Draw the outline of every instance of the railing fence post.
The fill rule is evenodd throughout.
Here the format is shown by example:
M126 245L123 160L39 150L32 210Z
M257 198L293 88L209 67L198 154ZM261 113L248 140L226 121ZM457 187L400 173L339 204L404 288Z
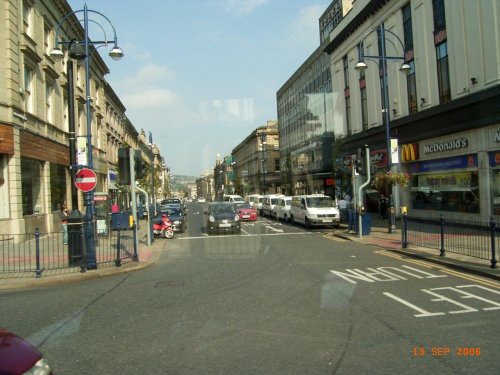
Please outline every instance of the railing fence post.
M405 211L403 214L403 219L402 238L402 248L405 249L407 248L408 244L408 235L407 230L408 232L407 214Z
M117 231L117 241L116 243L117 249L115 262L115 266L117 267L121 266L120 252L121 242L121 232L119 228Z
M491 243L491 263L490 268L496 268L496 262L497 264L496 255L496 250L495 231L496 224L493 217L491 217L490 222Z
M36 255L36 267L35 276L36 278L40 278L41 277L40 260L40 235L39 228L36 228L34 233L35 237Z
M80 271L81 273L85 273L87 269L87 243L85 240L85 226L81 224L80 229L78 234L80 237L79 241L80 239L82 246L82 255L80 263Z
M440 214L440 239L441 243L440 250L440 256L444 256L445 255L444 240L444 218L443 214Z

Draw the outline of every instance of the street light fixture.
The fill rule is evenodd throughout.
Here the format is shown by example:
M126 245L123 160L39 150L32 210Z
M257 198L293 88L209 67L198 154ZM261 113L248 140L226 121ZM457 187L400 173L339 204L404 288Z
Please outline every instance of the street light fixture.
M67 45L70 57L79 60L85 60L86 111L87 151L87 160L86 167L93 169L92 133L91 112L90 104L92 100L90 93L90 45L97 49L101 46L107 46L111 43L105 36L105 40L93 40L89 39L89 21L95 23L102 29L105 35L104 29L98 22L89 19L89 13L95 14L102 17L111 27L113 31L113 47L108 55L114 60L120 60L124 55L122 49L118 47L116 31L112 23L106 16L99 12L88 9L86 3L83 9L72 12L64 16L57 26L55 37L55 47L50 52L50 56L56 61L60 61L64 58L64 54L59 45ZM93 269L97 268L95 253L95 236L93 224L93 207L94 191L85 192L85 219L84 226L86 239L87 259L87 269ZM83 20L84 39L78 42L74 39L68 40L60 40L60 30L64 22L68 20L71 16L75 16L83 12ZM80 168L85 165L72 165L71 168Z
M367 69L367 65L364 61L364 59L375 60L378 66L378 59L382 65L378 67L381 69L383 82L382 81L383 101L383 110L385 122L387 162L387 168L389 172L393 168L392 160L390 132L390 118L387 77L387 60L403 60L403 64L401 65L399 70L405 74L409 73L411 69L410 65L404 62L405 58L404 56L405 48L403 43L399 37L390 30L386 30L382 22L379 27L371 30L366 33L359 44L359 61L355 66L355 70L359 71L363 71ZM378 32L379 34L381 55L366 55L364 49L364 42L367 36L373 32ZM389 56L386 53L386 33L390 34L402 48L403 55ZM395 228L395 223L392 191L391 191L390 201L388 230L391 234ZM397 44L392 41L388 40L395 48Z

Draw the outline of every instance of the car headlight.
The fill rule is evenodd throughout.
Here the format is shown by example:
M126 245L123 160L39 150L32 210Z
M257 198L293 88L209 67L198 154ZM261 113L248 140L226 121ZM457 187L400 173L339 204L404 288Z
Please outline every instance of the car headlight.
M181 221L177 220L178 221L174 221L174 224L178 225L181 224Z
M240 219L238 214L236 214L235 217L235 221L239 221L239 219Z
M309 217L312 218L317 218L317 214L310 214Z
M214 219L213 215L209 215L208 220L211 222L215 222L215 217Z
M51 374L51 370L50 367L47 362L44 358L43 358L38 361L35 364L31 369L24 373L26 375L47 375Z

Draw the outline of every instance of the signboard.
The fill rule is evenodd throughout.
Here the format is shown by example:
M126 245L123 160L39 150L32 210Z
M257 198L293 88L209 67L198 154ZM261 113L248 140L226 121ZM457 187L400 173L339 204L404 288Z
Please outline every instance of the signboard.
M75 178L75 186L83 192L88 192L95 189L97 181L95 172L92 170L87 168L83 168L76 173Z
M76 157L78 166L79 165L88 165L87 152L87 138L83 136L78 136L77 139L77 149L76 153L77 153Z

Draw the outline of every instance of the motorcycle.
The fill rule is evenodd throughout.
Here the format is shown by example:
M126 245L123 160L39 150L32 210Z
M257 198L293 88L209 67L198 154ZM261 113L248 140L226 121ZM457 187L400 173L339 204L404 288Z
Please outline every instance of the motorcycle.
M172 239L174 236L174 232L172 228L172 224L170 220L166 217L162 217L162 220L158 222L153 223L153 229L154 237L161 237L169 239Z

